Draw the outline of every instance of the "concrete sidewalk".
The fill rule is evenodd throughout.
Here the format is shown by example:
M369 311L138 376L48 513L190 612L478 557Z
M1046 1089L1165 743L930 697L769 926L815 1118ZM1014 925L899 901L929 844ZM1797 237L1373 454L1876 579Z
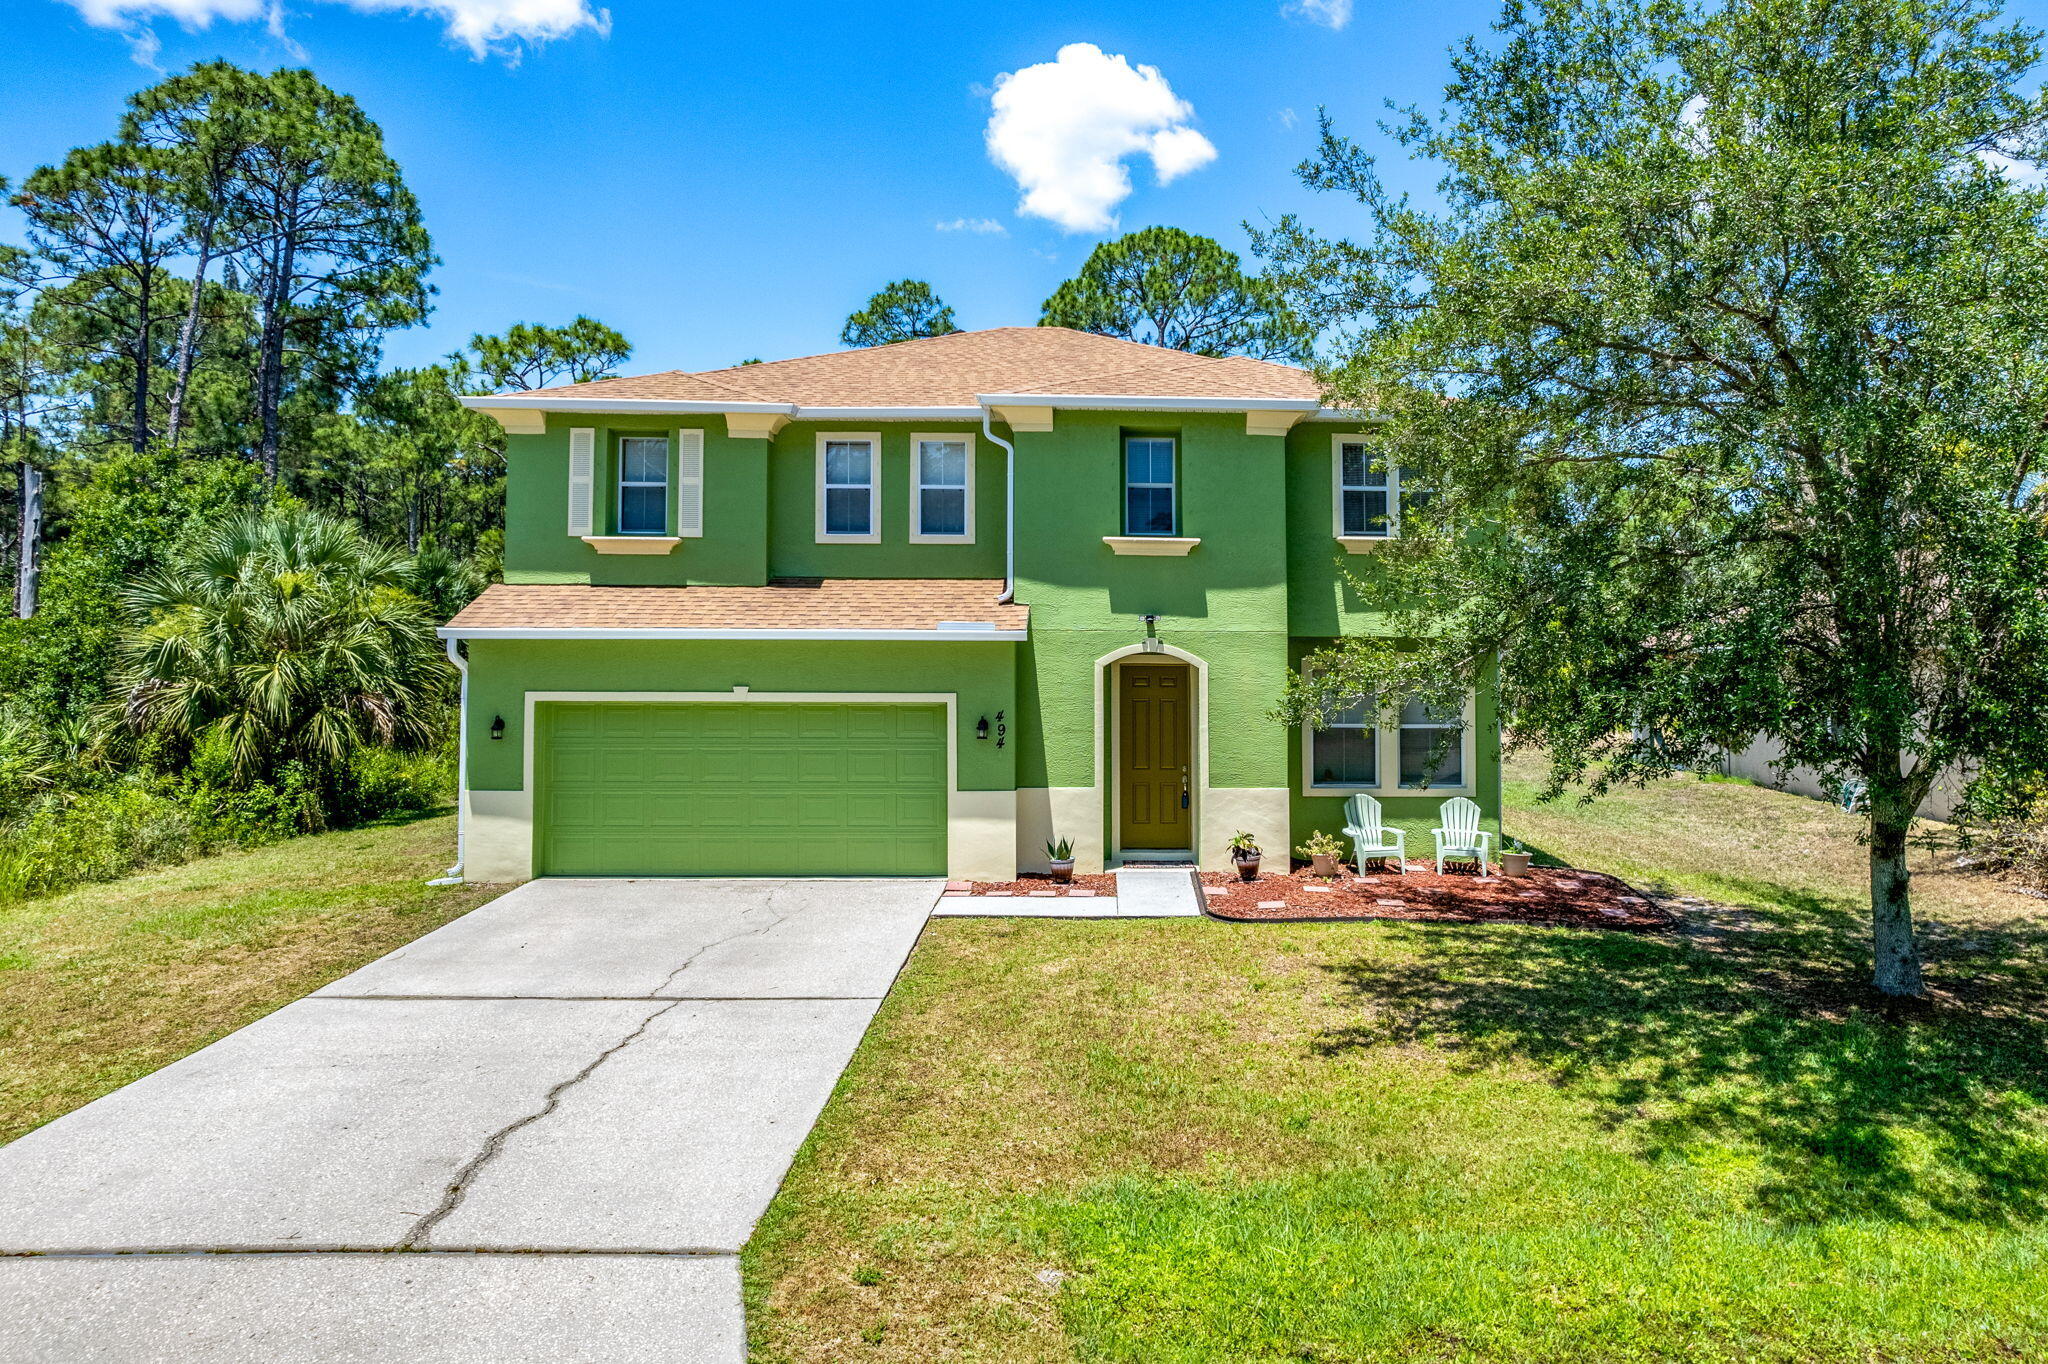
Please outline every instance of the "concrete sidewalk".
M741 1360L745 1353L735 1254L750 1234L918 934L940 882L549 881L529 884L247 1028L0 1150L0 1359L411 1360Z

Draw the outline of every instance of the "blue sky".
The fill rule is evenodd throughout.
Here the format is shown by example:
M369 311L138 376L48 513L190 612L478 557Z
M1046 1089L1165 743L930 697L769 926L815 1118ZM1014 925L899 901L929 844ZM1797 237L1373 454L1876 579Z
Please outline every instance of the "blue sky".
M1341 230L1347 205L1302 190L1291 169L1311 147L1318 104L1351 131L1368 135L1384 98L1435 102L1452 42L1492 21L1493 0L1406 4L1265 0L1126 6L752 3L674 4L635 0L375 0L139 0L12 0L0 65L0 173L12 178L112 132L124 96L166 71L216 56L259 68L302 63L359 100L384 129L444 259L431 323L388 338L388 363L428 361L477 331L588 313L622 330L637 346L631 369L700 368L833 349L843 316L888 279L929 278L966 327L1034 323L1040 303L1106 235L1159 222L1211 234L1242 250L1242 222L1294 211ZM1129 197L1089 192L1119 136L1132 143ZM1012 167L995 165L985 139L1003 75L1017 72L1001 140ZM1424 191L1427 172L1389 167ZM1028 188L1040 213L1018 212Z

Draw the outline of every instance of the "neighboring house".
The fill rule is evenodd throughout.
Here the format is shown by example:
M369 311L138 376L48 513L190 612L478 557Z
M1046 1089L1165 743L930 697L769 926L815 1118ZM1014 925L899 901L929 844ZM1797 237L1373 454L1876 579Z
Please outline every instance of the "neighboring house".
M1794 765L1788 769L1782 765L1784 746L1781 740L1767 734L1759 734L1742 750L1729 749L1724 766L1728 775L1740 777L1762 785L1822 800L1834 800L1823 787L1818 772L1804 765ZM1963 769L1951 767L1938 774L1916 813L1922 818L1940 821L1950 821L1960 804L1969 779Z
M1251 359L1206 357L1054 328L1002 328L703 373L674 372L469 400L509 431L505 575L442 631L465 647L464 874L485 881L540 875L923 874L998 880L1045 865L1044 842L1069 837L1083 871L1143 858L1227 865L1226 840L1245 829L1278 858L1314 828L1340 829L1346 796L1371 791L1424 854L1440 802L1469 794L1498 828L1499 770L1492 695L1467 700L1459 743L1442 744L1440 717L1398 704L1307 736L1269 719L1290 669L1322 641L1375 628L1345 584L1339 563L1399 533L1399 491L1375 464L1370 422L1322 407L1309 373Z

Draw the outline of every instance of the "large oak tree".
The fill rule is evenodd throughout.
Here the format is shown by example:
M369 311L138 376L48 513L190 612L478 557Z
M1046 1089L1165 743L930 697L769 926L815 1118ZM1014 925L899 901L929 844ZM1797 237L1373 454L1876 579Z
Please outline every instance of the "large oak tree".
M1441 111L1412 111L1389 129L1398 145L1442 170L1437 201L1418 205L1390 191L1368 153L1327 125L1307 183L1356 197L1364 228L1347 241L1284 222L1265 242L1302 298L1350 319L1326 372L1336 399L1385 417L1384 457L1432 490L1358 582L1371 601L1395 609L1405 639L1327 649L1284 701L1289 717L1313 720L1352 695L1436 692L1470 683L1497 653L1511 732L1548 748L1554 786L1647 780L1763 731L1840 788L1860 788L1868 826L1875 984L1892 997L1922 992L1905 850L1914 812L1937 774L1958 764L2048 767L2048 523L2040 475L2048 401L2048 248L2044 242L2038 40L1983 0L1540 0L1508 5L1494 39L1460 46Z

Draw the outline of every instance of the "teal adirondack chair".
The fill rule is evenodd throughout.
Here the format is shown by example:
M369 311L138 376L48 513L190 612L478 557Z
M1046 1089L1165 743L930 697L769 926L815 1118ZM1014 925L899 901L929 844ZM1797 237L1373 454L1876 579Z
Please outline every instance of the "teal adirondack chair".
M1476 803L1466 797L1456 797L1443 803L1440 809L1440 827L1433 830L1436 847L1436 873L1441 876L1445 860L1477 862L1482 878L1488 874L1491 833L1480 828L1481 810Z
M1383 825L1381 808L1377 800L1370 795L1356 794L1347 799L1345 810L1346 826L1343 832L1353 841L1355 865L1362 871L1366 860L1370 858L1393 858L1403 874L1407 874L1404 830Z

